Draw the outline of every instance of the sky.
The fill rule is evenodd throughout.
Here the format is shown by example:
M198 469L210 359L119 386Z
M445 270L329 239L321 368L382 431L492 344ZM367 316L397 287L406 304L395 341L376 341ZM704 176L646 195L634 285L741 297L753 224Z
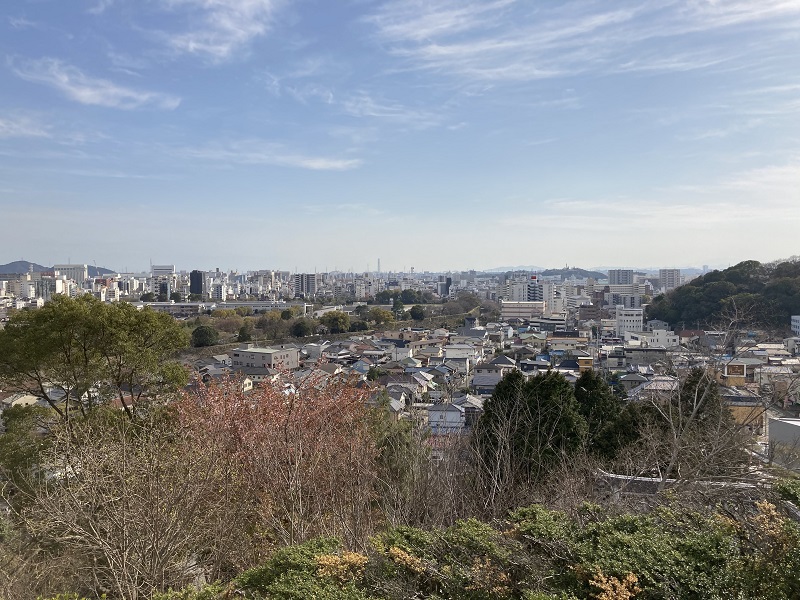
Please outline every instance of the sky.
M483 269L507 265L656 267L727 266L748 259L768 261L796 255L800 220L800 0L548 0L15 0L0 7L0 263L23 259L47 265L72 261L123 270L146 269L151 262L190 268L374 271L380 258L382 271Z

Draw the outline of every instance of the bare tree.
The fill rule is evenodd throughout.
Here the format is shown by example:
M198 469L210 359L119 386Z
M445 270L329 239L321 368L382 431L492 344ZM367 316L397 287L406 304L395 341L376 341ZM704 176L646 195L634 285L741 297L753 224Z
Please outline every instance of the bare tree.
M227 567L241 568L248 560L235 561L232 548L246 549L244 488L223 449L213 441L188 438L168 417L152 417L146 424L136 423L111 413L53 431L51 446L44 454L39 475L25 504L16 516L37 552L50 558L47 562L38 561L44 589L48 579L57 573L62 581L70 571L74 576L72 591L134 599L222 574Z
M307 379L296 387L285 387L281 384L265 384L245 394L236 380L213 384L184 399L179 406L182 423L199 439L212 438L219 440L239 466L259 507L263 523L281 546L298 543L319 535L336 535L349 546L361 545L374 530L375 460L377 451L370 427L364 392L345 381L328 381Z

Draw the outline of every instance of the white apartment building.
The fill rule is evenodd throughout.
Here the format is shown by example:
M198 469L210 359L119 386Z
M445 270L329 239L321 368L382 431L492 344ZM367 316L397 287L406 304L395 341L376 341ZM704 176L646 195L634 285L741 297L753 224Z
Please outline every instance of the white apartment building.
M623 337L627 331L638 332L642 332L644 328L643 324L644 322L644 310L640 308L626 308L621 305L617 305L616 310L616 315L615 332L618 337Z
M226 300L227 296L227 285L223 283L213 283L210 288L211 291L210 296L212 300L221 301Z
M796 316L791 316L791 329L794 335L800 337L800 315Z
M672 348L680 345L680 338L674 332L661 329L650 331L626 331L624 334L625 341L631 341L638 342L643 346L651 347L656 346L660 346L666 348Z
M57 276L63 276L76 282L82 285L85 280L89 278L88 265L84 264L79 265L77 264L58 264L53 266L53 270L56 272Z

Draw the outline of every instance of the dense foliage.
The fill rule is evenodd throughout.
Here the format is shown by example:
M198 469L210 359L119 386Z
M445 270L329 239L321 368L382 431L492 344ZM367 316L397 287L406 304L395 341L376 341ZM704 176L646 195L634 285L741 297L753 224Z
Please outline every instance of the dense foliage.
M787 328L792 315L800 314L800 261L792 260L780 263L764 264L754 261L745 261L721 271L716 270L697 278L665 295L657 296L648 308L648 318L660 319L680 328L701 328L717 325L721 318L735 321L739 324Z
M675 501L643 513L612 513L597 505L583 504L573 516L536 505L514 511L506 521L489 524L469 518L442 529L394 528L373 537L365 551L349 551L333 538L319 538L276 552L268 561L239 575L227 584L216 584L194 593L188 590L159 596L161 600L220 598L236 594L252 599L397 600L424 598L471 600L496 599L523 599L532 600L592 598L600 600L685 598L694 599L746 598L752 600L789 600L800 595L800 528L784 516L775 504L761 500L736 517L724 511L688 508Z
M22 392L43 399L61 418L68 419L74 412L84 415L95 406L113 401L118 402L131 417L135 406L155 397L174 391L187 382L186 371L172 359L177 351L187 346L188 341L185 333L171 316L145 308L140 310L128 303L105 303L88 294L74 298L58 295L38 310L18 312L12 316L4 329L0 331L0 384L6 390Z

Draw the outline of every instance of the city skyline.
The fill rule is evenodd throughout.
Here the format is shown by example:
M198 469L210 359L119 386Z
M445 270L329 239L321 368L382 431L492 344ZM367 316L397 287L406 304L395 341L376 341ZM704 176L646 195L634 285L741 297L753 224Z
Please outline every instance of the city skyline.
M653 273L663 269L680 271L686 274L697 274L729 268L733 264L721 265L641 265L621 264L588 266L579 264L565 265L510 265L489 267L481 269L467 266L461 269L433 270L423 265L404 266L398 269L375 268L380 262L368 263L364 269L350 268L319 268L307 270L264 264L248 269L243 269L235 265L229 266L188 265L166 262L153 262L141 268L130 267L116 268L114 264L95 261L88 262L67 260L61 263L51 261L39 262L20 257L18 260L0 264L0 273L13 273L6 268L19 263L26 263L32 267L36 265L35 271L49 270L60 265L78 266L83 265L106 270L112 273L149 273L155 269L170 267L177 273L187 274L196 270L209 274L214 272L227 273L233 272L240 273L267 271L293 273L372 274L436 274L473 272L499 275L510 272L519 272L540 273L546 271L577 270L606 273L610 270L629 270L635 273ZM782 262L787 259L782 258L766 262ZM798 256L792 256L787 260L796 260ZM24 273L27 269L13 272Z
M64 262L71 256L116 269L145 269L149 262L242 269L274 268L302 272L375 270L380 256L383 271L487 269L517 264L580 265L727 266L748 258L768 262L797 254L793 242L800 218L800 75L795 64L800 51L800 1L727 2L691 1L537 4L511 0L417 2L397 0L335 3L264 0L95 0L78 3L30 0L0 8L0 87L0 234L7 254L42 264Z

